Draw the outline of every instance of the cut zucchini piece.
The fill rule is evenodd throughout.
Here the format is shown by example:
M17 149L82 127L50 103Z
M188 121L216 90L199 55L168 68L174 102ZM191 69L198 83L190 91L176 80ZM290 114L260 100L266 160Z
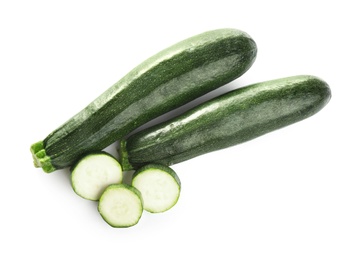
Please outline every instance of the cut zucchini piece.
M129 185L125 184L113 184L108 186L101 196L98 207L98 210L103 219L112 227L129 227L137 224L142 215L143 209L143 203L142 199L141 194L137 189Z
M132 181L132 185L136 188L141 192L144 203L144 209L149 212L154 213L158 213L166 211L173 207L177 202L180 196L181 184L180 180L175 172L169 167L158 164L149 164L139 169L134 173Z
M75 193L82 197L86 199L95 201L99 199L104 190L111 184L117 184L122 182L123 176L121 165L119 163L116 159L107 153L103 152L99 152L97 153L93 153L85 156L77 162L77 164L72 168L71 179L72 186Z

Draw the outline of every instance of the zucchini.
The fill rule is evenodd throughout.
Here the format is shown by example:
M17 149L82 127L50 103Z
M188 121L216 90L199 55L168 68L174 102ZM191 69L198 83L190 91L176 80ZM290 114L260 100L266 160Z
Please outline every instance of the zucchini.
M175 171L169 167L157 164L149 164L137 170L134 174L132 180L132 186L136 188L141 192L144 204L144 209L149 212L154 213L159 213L164 212L168 210L174 206L177 202L180 196L181 184L180 180Z
M136 225L141 217L143 212L143 202L141 194L137 189L129 185L125 184L112 184L106 188L101 197L98 204L98 210L103 219L112 227L130 227Z
M175 118L136 133L121 141L120 149L122 169L127 170L136 169L146 164L155 163L170 165L184 161L203 154L235 145L304 119L314 114L323 108L331 98L331 92L326 82L314 76L301 75L254 84L246 87L234 90L215 98L196 107Z
M105 152L99 152L86 155L82 158L72 167L71 174L71 181L73 189L75 193L83 198L94 201L99 200L100 197L105 188L111 184L116 184L121 183L123 178L123 174L122 169L118 161L113 157Z
M160 52L139 65L92 102L88 106L51 133L43 140L33 144L31 148L35 167L41 167L47 173L70 166L84 154L92 151L101 150L125 136L141 125L155 118L229 82L237 78L250 68L255 59L257 51L256 45L252 38L244 32L233 29L219 29L200 34L172 46Z

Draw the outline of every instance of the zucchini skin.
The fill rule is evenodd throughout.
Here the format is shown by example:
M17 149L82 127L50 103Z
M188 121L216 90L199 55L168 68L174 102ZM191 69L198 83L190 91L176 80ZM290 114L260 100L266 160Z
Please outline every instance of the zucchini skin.
M139 65L92 102L88 106L51 133L44 140L31 145L35 167L42 167L45 172L50 172L70 166L84 154L103 149L131 132L143 124L163 114L205 94L237 78L249 69L255 60L257 48L253 39L247 33L234 29L219 29L200 34L178 43L160 52Z
M317 77L306 75L301 75L259 83L231 91L202 104L177 117L134 134L121 141L120 151L122 168L126 170L136 169L148 163L156 163L170 165L184 161L200 155L242 143L272 131L294 123L309 117L321 110L331 98L331 92L327 83Z

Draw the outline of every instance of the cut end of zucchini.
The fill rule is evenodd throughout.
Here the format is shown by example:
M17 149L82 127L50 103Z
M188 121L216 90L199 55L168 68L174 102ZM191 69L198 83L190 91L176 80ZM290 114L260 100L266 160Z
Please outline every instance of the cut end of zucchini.
M51 163L51 158L48 156L47 155L45 150L43 141L40 141L35 143L31 146L30 150L32 154L34 162L34 166L38 168L40 167L42 168L44 172L49 173L55 171L56 169Z
M105 152L98 152L96 153L88 154L79 160L76 165L72 168L71 181L73 189L77 195L89 200L99 200L102 193L109 185L121 183L123 178L123 175L121 167L118 161L112 156Z
M177 202L180 196L181 184L180 180L175 172L170 168L166 166L158 164L150 164L140 168L140 169L135 172L132 182L132 186L136 188L141 192L144 203L144 209L149 212L154 213L159 213L164 212L168 210L174 206Z
M101 196L98 207L98 210L103 219L111 226L114 227L124 228L133 226L137 224L142 215L143 209L143 203L141 193L135 188L126 184L114 184L109 186L108 186Z
M134 168L130 163L128 157L128 153L126 147L126 140L124 139L123 138L120 142L120 146L119 150L120 156L120 160L123 171L127 171L134 170Z

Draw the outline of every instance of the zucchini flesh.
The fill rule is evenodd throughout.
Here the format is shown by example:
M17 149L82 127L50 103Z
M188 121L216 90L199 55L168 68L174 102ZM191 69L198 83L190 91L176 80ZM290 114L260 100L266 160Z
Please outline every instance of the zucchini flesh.
M73 189L75 193L85 199L97 201L100 197L103 192L109 185L121 183L123 178L123 174L121 166L115 158L108 154L104 152L97 152L99 153L88 154L78 161L71 171L71 181Z
M157 213L164 212L168 210L174 206L177 202L180 196L181 184L180 180L176 173L169 167L157 164L149 164L139 169L134 173L132 181L132 186L136 188L141 192L144 204L144 209L149 212L153 213Z
M239 77L250 68L255 59L257 51L256 45L252 38L244 32L233 29L219 29L200 34L178 43L164 50L143 62L92 102L88 106L51 133L43 140L32 145L31 149L35 167L41 167L47 173L70 166L84 154L94 151L102 150L109 145L125 136L143 124L163 114L205 94Z
M136 133L121 141L120 151L123 170L136 169L146 164L155 163L170 165L184 161L203 154L238 144L252 139L272 131L304 119L316 113L326 105L331 97L331 92L326 82L314 76L302 75L259 83L235 90L215 98L196 107L173 119Z
M103 219L112 227L118 227L122 228L129 227L136 225L141 217L143 212L143 203L141 193L135 188L129 185L125 184L112 184L106 188L101 197L98 206L98 210Z

